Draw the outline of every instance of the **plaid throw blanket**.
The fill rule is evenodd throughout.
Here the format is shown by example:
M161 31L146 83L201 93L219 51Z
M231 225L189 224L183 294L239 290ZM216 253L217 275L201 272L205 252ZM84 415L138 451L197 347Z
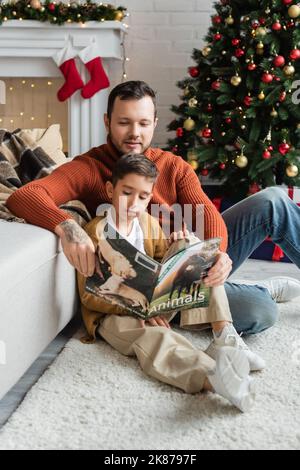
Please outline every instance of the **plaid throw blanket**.
M4 129L0 129L0 219L17 222L26 223L24 219L20 219L10 212L6 206L6 201L13 192L30 181L36 180L50 174L54 169L58 166L40 146L27 134L18 129L11 133ZM70 214L83 227L91 218L84 204L79 201L71 201L59 207Z

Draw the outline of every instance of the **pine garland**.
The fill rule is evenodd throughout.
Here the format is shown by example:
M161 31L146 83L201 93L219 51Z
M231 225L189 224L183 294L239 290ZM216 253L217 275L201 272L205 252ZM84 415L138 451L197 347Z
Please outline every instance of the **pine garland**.
M61 25L68 23L84 23L88 21L95 21L100 22L117 20L122 21L125 15L126 8L122 7L116 7L112 5L95 3L91 0L87 0L85 4L79 4L75 2L68 4L56 1L46 0L42 3L38 0L17 0L12 2L0 4L0 25L9 20L34 20L42 22L48 22L52 24Z

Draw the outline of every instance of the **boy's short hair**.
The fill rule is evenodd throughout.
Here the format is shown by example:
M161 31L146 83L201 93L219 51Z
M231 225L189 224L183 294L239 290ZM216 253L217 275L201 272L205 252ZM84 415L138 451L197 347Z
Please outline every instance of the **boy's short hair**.
M109 120L111 119L114 103L118 96L121 100L139 100L147 96L151 98L154 105L155 111L155 119L157 115L156 99L156 95L153 89L145 82L135 80L137 81L128 81L120 84L115 87L111 91L109 95L107 109L107 115Z
M140 175L149 178L153 179L154 184L158 176L158 170L155 164L149 159L142 154L126 154L119 159L116 164L113 170L112 175L112 183L114 187L119 180L123 179L126 175L131 173Z

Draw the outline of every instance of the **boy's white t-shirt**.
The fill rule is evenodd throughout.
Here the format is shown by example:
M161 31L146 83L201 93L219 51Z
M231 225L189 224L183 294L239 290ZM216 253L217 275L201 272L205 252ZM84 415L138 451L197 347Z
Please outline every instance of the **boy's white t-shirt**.
M142 253L146 254L144 246L144 235L139 222L138 218L137 217L133 220L133 224L131 232L126 236L122 234L120 234L121 236ZM117 230L112 214L112 207L107 210L106 219L107 223L109 223L113 228L116 232L121 233Z

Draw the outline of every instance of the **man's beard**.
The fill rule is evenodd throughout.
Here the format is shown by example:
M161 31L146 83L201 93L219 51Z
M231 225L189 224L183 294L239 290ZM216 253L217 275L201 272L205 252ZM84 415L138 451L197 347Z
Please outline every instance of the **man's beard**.
M112 136L112 134L110 130L109 132L109 136L111 141L116 149L120 155L121 156L127 153L132 153L129 149L127 152L122 150L123 149L119 147L117 143ZM150 145L147 145L149 146L145 148L144 149L142 144L140 144L142 148L141 151L137 152L138 153L144 154L150 147Z

